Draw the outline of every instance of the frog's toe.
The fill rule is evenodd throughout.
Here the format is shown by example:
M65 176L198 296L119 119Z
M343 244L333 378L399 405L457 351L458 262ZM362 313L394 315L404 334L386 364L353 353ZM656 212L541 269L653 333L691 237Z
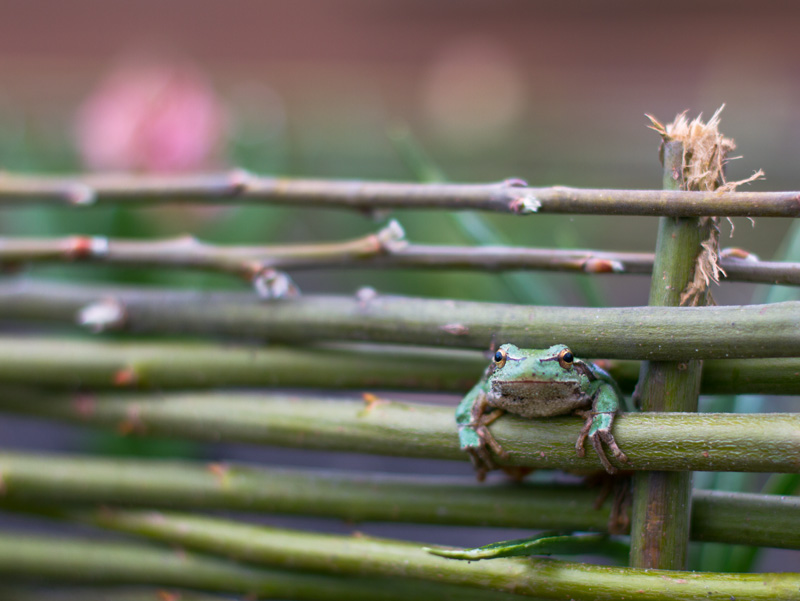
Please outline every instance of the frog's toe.
M577 457L584 457L585 453L585 449L584 447L585 441L593 424L593 420L589 412L589 416L586 420L577 440L575 445ZM583 411L580 414L585 416Z
M497 468L489 452L485 445L478 445L480 446L468 447L465 450L467 451L475 471L478 481L481 482L485 480L487 472Z
M605 470L610 474L614 474L618 471L610 462L605 453L605 450L602 445L600 430L596 434L589 437L593 447L595 450Z
M614 457L619 461L623 463L630 463L624 452L621 450L616 442L614 437L610 430L601 431L600 435L602 439L611 451Z
M602 443L605 442L615 459L623 463L628 463L628 458L622 451L617 444L610 430L604 428L596 431L589 436L591 443L606 471L610 474L615 474L617 470L610 462Z
M507 458L508 454L494 437L489 429L486 425L480 425L475 428L478 435L483 443L484 452L488 453L487 449L491 449L491 451L503 458Z

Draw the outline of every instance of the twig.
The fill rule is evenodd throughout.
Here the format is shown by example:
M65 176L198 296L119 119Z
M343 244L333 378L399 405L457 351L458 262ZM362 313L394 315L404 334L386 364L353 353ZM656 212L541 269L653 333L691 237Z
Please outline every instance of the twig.
M484 349L508 341L527 348L544 348L557 343L569 344L578 356L635 359L671 360L800 356L800 334L796 326L800 302L788 302L765 305L673 308L655 307L604 308L536 307L461 301L437 300L377 295L369 298L322 296L264 302L247 293L205 293L155 289L14 282L0 285L0 319L37 320L74 324L80 311L104 303L109 306L108 326L133 332L221 335L250 339L261 338L304 345L316 340L355 340Z
M57 588L51 584L45 587L17 586L0 585L0 601L225 601L229 598L183 590L172 589L168 590L162 589L123 586L117 587L81 587L69 586Z
M459 209L485 210L512 213L572 213L626 215L797 217L800 213L800 192L676 192L652 190L600 190L559 187L529 188L523 181L514 179L492 184L432 184L275 178L258 176L241 171L220 174L179 176L110 175L83 177L71 177L3 175L0 179L0 204L41 203L84 206L98 204L121 204L136 205L169 202L244 203L279 204L300 207L349 208L367 212L393 208L454 210Z
M410 403L343 401L285 395L203 393L150 396L141 394L65 395L3 388L0 398L0 410L111 428L126 434L152 436L164 435L217 442L224 441L414 457L465 460L458 447L451 408ZM686 470L796 472L800 446L800 413L738 414L626 413L615 422L615 436L630 458L634 470ZM507 416L495 423L493 433L511 457L503 464L542 468L575 469L598 469L602 466L594 453L580 459L574 452L574 443L583 421L576 416L550 418L542 422Z
M552 599L594 600L600 598L629 599L647 591L651 599L690 600L702 599L711 590L721 599L764 599L788 601L800 599L800 574L749 574L678 572L602 566L540 558L498 559L490 561L464 562L448 560L426 553L419 544L358 536L323 535L243 524L228 520L169 513L148 513L133 511L108 511L86 516L86 521L114 530L136 534L209 552L222 554L262 565L362 577L404 577L414 580L449 584Z
M350 523L379 521L583 531L606 531L611 503L596 508L598 491L584 486L535 483L480 485L472 478L415 477L250 467L241 465L177 462L3 453L0 457L3 490L0 505L25 503L34 505L117 504L146 507L283 513L338 518ZM800 497L695 490L693 494L692 539L698 540L800 549Z
M465 392L476 382L489 361L483 352L420 347L410 348L369 344L354 344L287 346L239 345L197 342L81 340L47 337L0 336L0 382L6 383L78 389L178 389L232 387L295 387L332 389L345 388ZM800 394L800 358L712 360L704 364L702 392L706 394ZM639 372L639 362L601 361L602 365L625 390L632 391Z
M39 582L72 582L91 584L111 584L168 586L237 594L259 598L337 601L406 601L411 598L481 601L497 599L497 593L459 586L421 582L411 582L404 578L347 578L302 572L250 567L225 560L187 552L181 549L166 549L143 544L107 542L95 539L82 540L37 536L0 534L0 573L8 580L12 578L33 579Z
M60 338L0 336L0 382L44 386L101 389L169 389L286 386L329 389L344 388L433 390L465 391L476 382L488 362L482 353L438 349L387 347L375 345L337 345L328 347L298 346L265 347L261 345L238 345L166 341L148 342L95 341ZM768 366L757 363L769 371Z
M82 236L54 239L14 238L0 238L0 263L7 264L46 262L94 262L133 267L152 267L189 268L229 273L251 279L267 268L280 269L304 269L336 266L359 265L361 261L384 254L384 238L392 235L387 228L377 233L353 240L337 243L256 247L225 247L203 243L192 237L153 241L111 240L106 238Z
M289 270L336 268L422 269L521 270L569 271L582 273L647 274L652 273L653 253L613 252L492 246L475 247L410 244L402 241L402 230L393 231L391 226L371 235L339 243L274 246L219 246L202 242L192 237L150 241L119 240L84 236L50 239L20 238L0 238L0 265L11 266L22 263L85 262L110 264L115 266L185 268L229 273L250 280L266 269ZM729 280L777 284L800 285L800 264L761 261L745 251L732 248L721 262Z

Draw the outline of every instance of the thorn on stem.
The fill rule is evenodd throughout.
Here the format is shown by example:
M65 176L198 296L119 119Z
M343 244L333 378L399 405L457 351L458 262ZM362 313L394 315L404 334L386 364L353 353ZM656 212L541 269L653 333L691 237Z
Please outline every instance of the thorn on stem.
M359 415L363 415L366 413L368 413L378 405L381 404L388 404L391 402L382 398L372 393L366 392L362 394L362 398L365 404L365 408L363 412L359 412Z
M99 237L78 236L69 239L67 246L67 255L70 259L77 260L95 257L103 257L107 255L109 250L109 242L107 238Z
M109 298L87 305L78 311L76 318L78 325L85 327L94 333L100 333L105 331L121 329L125 324L127 320L127 312L124 305L118 300L113 298Z
M267 299L293 298L300 295L300 290L292 280L289 275L284 272L278 271L272 268L264 268L258 272L253 276L252 283L260 299Z
M227 477L230 471L230 466L224 463L214 462L216 463L209 463L207 466L208 471L218 480L218 484L222 487L225 487L227 483Z
M527 214L536 213L542 206L541 202L532 192L528 191L526 192L522 192L509 203L509 207L515 214Z
M619 261L606 259L594 258L590 258L582 263L582 270L587 273L624 273L625 271L624 265Z
M137 385L140 379L139 375L133 367L126 367L114 373L112 380L113 386L126 387Z

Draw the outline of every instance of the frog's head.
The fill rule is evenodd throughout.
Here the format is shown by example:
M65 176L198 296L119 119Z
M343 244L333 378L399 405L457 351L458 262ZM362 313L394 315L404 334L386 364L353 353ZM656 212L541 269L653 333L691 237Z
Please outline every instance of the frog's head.
M490 397L496 399L501 397L543 401L551 398L580 396L594 377L587 365L575 358L571 350L562 343L543 350L531 350L521 349L511 344L503 344L494 355L494 369L489 377L490 385Z

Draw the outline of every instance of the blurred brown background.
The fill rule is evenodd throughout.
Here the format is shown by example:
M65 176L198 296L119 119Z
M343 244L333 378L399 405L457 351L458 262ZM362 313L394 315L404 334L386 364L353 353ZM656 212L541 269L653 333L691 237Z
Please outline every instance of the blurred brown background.
M516 175L534 184L647 189L660 186L656 134L646 128L645 112L667 121L683 110L708 116L725 102L721 131L735 139L744 158L730 163L729 179L740 179L763 167L768 177L750 189L798 189L794 174L800 143L800 69L796 52L800 5L789 1L644 3L632 0L599 2L511 1L313 1L195 0L112 2L77 0L67 3L3 0L0 24L0 167L11 170L79 170L92 165L76 148L76 115L108 77L132 62L178 65L201 77L225 115L213 151L188 169L238 165L260 172L323 177L414 179L387 133L404 127L448 179L460 181L491 181ZM514 244L652 250L656 220L635 219L535 217L524 221L491 216ZM231 225L223 232L189 223L198 235L229 242L234 229L240 242L334 238L374 230L373 224L336 215L257 230ZM764 219L753 229L742 219L731 245L743 246L766 258L773 257L789 223ZM401 219L413 241L463 243L463 238L436 218L403 214ZM64 225L43 227L39 215L24 222L4 220L4 227L56 233ZM157 232L180 233L188 224L183 217L172 227L164 217ZM73 229L109 231L107 225L83 218ZM646 293L625 293L618 303L646 303ZM443 294L422 277L420 293ZM751 299L750 288L740 296L720 296L723 302ZM460 292L463 297L492 284L478 283ZM629 281L607 280L614 290L627 288ZM127 235L149 234L129 224Z
M350 160L360 165L357 175L399 176L395 158L381 131L395 119L408 123L455 179L485 179L517 173L543 184L578 178L595 186L650 185L657 170L649 153L655 138L644 127L644 111L666 120L683 109L709 114L725 101L724 126L748 158L731 167L748 174L756 165L767 167L770 188L789 186L800 140L800 88L797 43L800 7L794 2L673 2L668 5L635 1L583 2L366 1L346 0L292 2L196 0L113 2L78 0L68 2L0 1L0 81L3 101L35 114L68 112L116 61L130 53L148 52L191 59L208 72L228 102L252 100L266 111L280 111L295 139L297 157L286 168L321 175L343 175Z

